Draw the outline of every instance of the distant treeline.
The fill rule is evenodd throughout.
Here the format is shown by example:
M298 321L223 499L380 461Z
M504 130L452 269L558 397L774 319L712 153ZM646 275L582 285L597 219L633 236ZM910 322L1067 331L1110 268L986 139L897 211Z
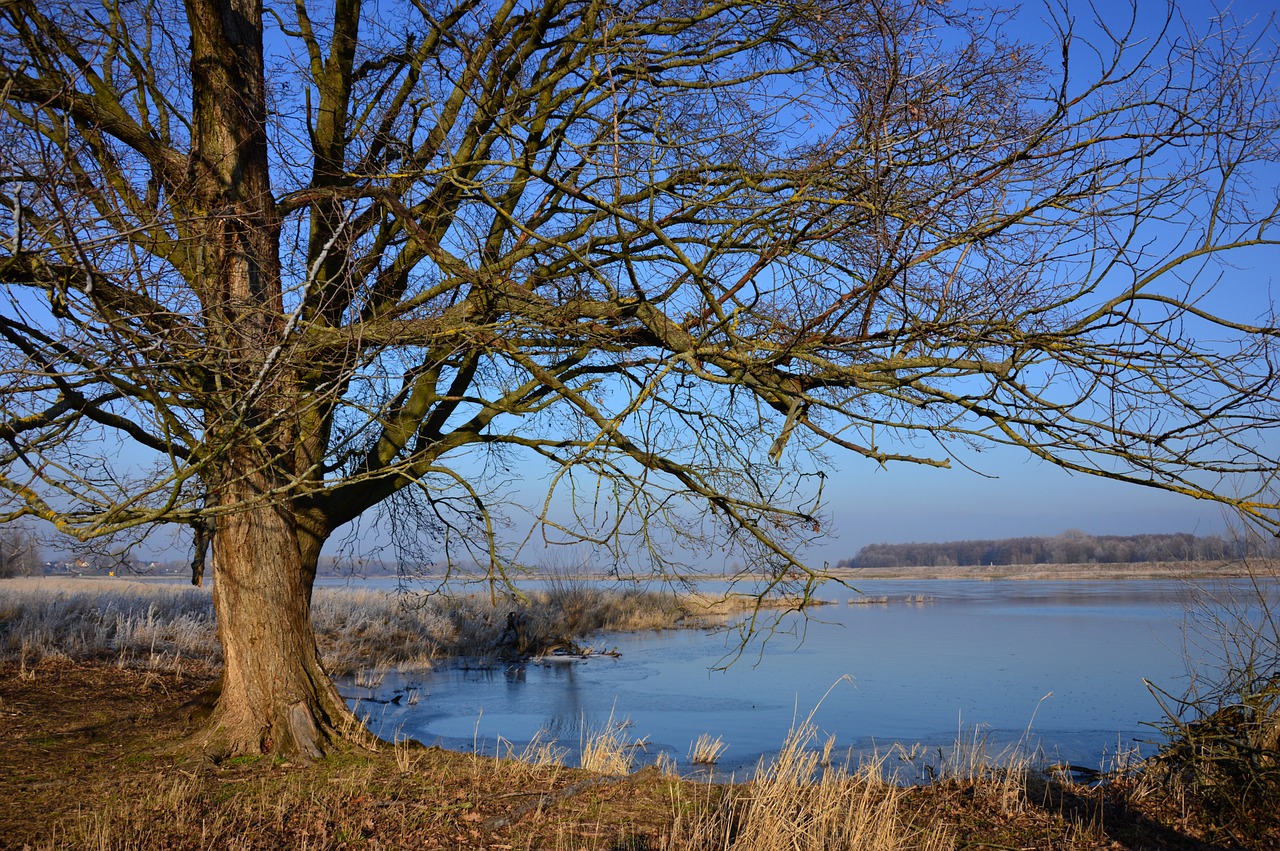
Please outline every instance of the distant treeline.
M1073 529L1059 535L989 540L973 540L934 543L874 544L863 547L854 557L838 562L838 566L852 568L1106 563L1183 562L1237 560L1245 557L1277 558L1276 542L1257 538L1227 539L1214 535L1198 537L1188 533L1123 536L1093 536Z

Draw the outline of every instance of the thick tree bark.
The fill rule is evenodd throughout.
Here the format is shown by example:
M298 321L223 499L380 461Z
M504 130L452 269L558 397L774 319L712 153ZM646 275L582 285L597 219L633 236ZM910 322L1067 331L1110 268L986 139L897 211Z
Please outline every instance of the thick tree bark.
M213 593L225 666L219 698L203 736L204 745L215 756L272 753L318 758L355 722L321 663L310 618L310 588L315 570L301 558L295 521L288 509L277 502L263 499L264 471L249 469L229 483L220 496L221 505L233 511L220 517L213 543L215 552Z
M300 431L297 366L278 358L286 333L280 266L280 215L272 196L268 151L261 0L186 0L192 35L192 149L185 200L194 251L189 280L201 303L212 366L205 413L205 439L215 463L203 474L215 511L213 593L225 666L217 704L201 737L213 755L276 753L315 759L354 721L320 662L310 618L310 594L324 531L300 535L292 491L297 486L297 447L307 439Z

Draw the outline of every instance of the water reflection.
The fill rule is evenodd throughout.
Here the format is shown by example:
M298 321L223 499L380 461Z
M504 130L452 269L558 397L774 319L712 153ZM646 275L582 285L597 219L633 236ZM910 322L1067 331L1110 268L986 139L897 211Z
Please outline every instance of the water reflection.
M885 751L895 743L948 747L962 730L981 724L992 748L1027 740L1070 763L1095 766L1155 735L1143 722L1159 718L1159 709L1143 682L1144 677L1176 693L1184 673L1184 587L1176 582L880 581L864 583L858 590L892 601L883 605L848 605L849 591L837 590L841 603L817 609L814 621L791 623L795 634L777 633L759 656L752 652L724 671L710 670L735 649L733 634L681 631L607 637L621 657L471 668L449 667L403 679L390 674L371 697L382 701L415 685L421 697L417 705L365 702L375 728L382 736L405 735L451 748L493 751L504 741L518 749L543 731L575 750L585 726L600 726L610 717L628 720L627 736L644 742L648 760L664 750L683 765L690 743L703 733L721 736L730 747L718 767L739 773L778 748L792 724L810 713L824 735L835 734L839 751ZM891 602L918 595L932 598L926 606Z

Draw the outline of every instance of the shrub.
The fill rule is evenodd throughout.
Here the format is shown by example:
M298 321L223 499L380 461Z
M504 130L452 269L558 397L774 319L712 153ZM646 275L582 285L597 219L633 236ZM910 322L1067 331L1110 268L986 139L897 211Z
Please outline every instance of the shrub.
M1205 814L1226 832L1242 838L1262 835L1280 825L1280 635L1276 595L1278 578L1275 566L1254 564L1251 582L1242 590L1237 586L1195 588L1189 599L1188 669L1191 683L1181 698L1148 684L1164 710L1165 719L1155 725L1162 733L1162 744L1148 768L1149 776L1174 786L1200 804Z

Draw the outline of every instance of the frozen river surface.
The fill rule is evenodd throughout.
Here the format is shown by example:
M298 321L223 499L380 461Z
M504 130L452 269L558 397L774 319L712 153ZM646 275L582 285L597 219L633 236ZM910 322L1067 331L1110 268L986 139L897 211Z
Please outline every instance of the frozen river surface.
M994 751L1019 740L1041 748L1052 758L1088 766L1104 765L1111 755L1157 737L1149 723L1162 715L1143 678L1179 695L1185 684L1185 586L1175 582L867 581L858 587L871 597L889 597L888 605L850 605L852 593L831 587L823 596L840 602L814 609L809 622L787 621L804 635L775 634L763 648L754 645L726 670L714 670L735 647L736 634L683 630L601 637L593 646L619 649L620 657L467 669L450 667L402 678L393 672L373 691L342 683L346 695L384 700L400 695L399 703L361 703L382 737L406 736L457 750L520 748L539 733L575 750L585 729L624 720L626 737L645 741L641 762L665 751L684 767L690 743L706 732L719 737L729 746L717 769L742 774L779 747L794 722L811 714L824 739L834 734L838 753L885 752L897 743L943 749L977 729ZM929 597L926 604L895 602L917 595Z

